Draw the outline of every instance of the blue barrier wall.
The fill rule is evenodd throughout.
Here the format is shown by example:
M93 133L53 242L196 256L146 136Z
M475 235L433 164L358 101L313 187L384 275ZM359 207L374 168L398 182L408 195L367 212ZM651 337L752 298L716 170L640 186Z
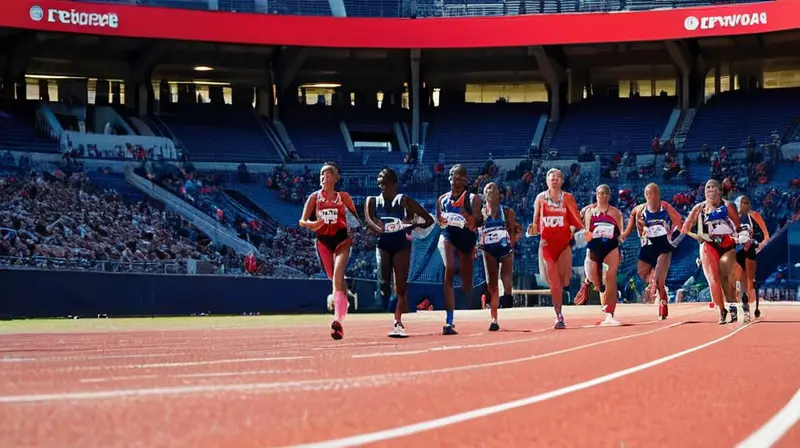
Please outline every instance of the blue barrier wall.
M184 315L200 313L225 314L239 314L251 312L272 313L326 313L326 298L330 291L329 281L267 279L263 278L190 275L115 274L85 272L18 270L0 270L0 317L49 317L110 315L115 316Z
M204 313L237 315L257 312L264 314L327 313L326 298L330 291L330 282L326 280L299 280L201 275L167 275L0 269L0 318L49 317L82 316L95 317L99 314L118 316L184 315ZM369 280L348 281L350 289L359 295L359 311L382 311L375 295L377 283ZM409 284L409 299L413 308L423 296L428 296L436 309L442 309L442 284ZM457 309L470 308L469 302L457 288L456 293ZM473 308L478 303L482 288L476 288L473 299Z

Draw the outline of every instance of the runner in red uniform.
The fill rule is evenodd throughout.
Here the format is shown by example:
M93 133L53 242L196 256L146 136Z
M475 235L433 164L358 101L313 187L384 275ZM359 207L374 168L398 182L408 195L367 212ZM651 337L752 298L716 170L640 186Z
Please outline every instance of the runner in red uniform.
M562 313L563 297L563 288L568 286L572 273L572 252L570 244L574 231L583 229L577 205L573 195L561 190L564 180L563 173L559 170L554 168L549 170L546 177L548 190L539 194L534 203L534 219L527 232L530 237L541 233L541 241L539 247L540 275L546 279L550 287L554 309L556 316L555 329L566 329Z
M345 280L345 273L349 260L353 237L348 229L347 216L347 210L361 223L350 195L345 192L339 192L335 191L335 185L340 179L338 168L331 163L327 163L320 169L320 181L321 189L311 194L307 199L299 225L317 233L316 246L319 259L328 278L332 280L334 301L334 319L331 325L331 335L333 339L338 340L343 338L343 330L342 323L346 316L349 305ZM311 221L312 213L315 218Z

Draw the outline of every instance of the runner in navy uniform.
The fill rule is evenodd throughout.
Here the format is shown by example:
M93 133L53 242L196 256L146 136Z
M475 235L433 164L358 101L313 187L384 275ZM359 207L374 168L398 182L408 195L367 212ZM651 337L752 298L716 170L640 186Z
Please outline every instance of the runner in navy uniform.
M479 230L479 244L483 254L487 288L490 298L492 322L489 327L489 331L499 331L497 305L501 304L503 308L511 308L513 304L512 286L513 274L513 248L522 236L522 227L516 220L515 212L511 209L500 206L500 192L498 187L495 183L491 182L484 187L484 196L485 204L482 211L484 221L482 226ZM501 300L499 296L498 273L501 278L504 294Z
M755 276L757 265L757 255L770 240L770 233L762 216L756 211L750 208L750 199L746 196L740 196L735 202L739 213L741 228L740 234L745 235L742 239L748 241L739 246L736 255L737 262L741 268L740 281L742 292L742 301L743 305L752 301L756 302L755 317L761 317L758 307L759 299L756 293L755 282ZM737 319L735 307L731 304L731 322ZM749 316L745 315L744 319L749 320Z
M366 226L379 235L376 251L378 269L377 273L383 305L387 308L390 301L392 277L394 273L395 292L397 297L394 313L394 326L388 337L401 338L408 337L402 322L402 313L408 311L407 285L411 255L411 229L417 227L427 228L433 225L434 219L422 206L410 197L397 193L398 176L393 170L386 168L378 175L378 185L381 190L381 195L367 198L365 205Z
M658 297L658 311L660 319L666 319L668 315L668 299L665 285L666 277L670 267L672 251L684 237L682 233L673 240L672 234L681 228L682 217L671 205L661 200L659 185L652 183L645 187L646 203L636 206L630 214L628 225L621 237L622 242L633 232L635 226L640 236L642 245L637 268L640 278L652 288Z
M437 220L442 229L438 247L445 267L444 290L444 300L446 315L446 322L443 328L443 335L456 335L453 322L455 305L454 278L458 271L462 280L462 290L469 299L471 295L473 286L473 274L475 251L477 240L476 228L482 224L481 201L479 196L467 192L467 171L462 165L458 164L450 169L449 176L451 191L440 196L437 202ZM456 255L459 259L456 266Z

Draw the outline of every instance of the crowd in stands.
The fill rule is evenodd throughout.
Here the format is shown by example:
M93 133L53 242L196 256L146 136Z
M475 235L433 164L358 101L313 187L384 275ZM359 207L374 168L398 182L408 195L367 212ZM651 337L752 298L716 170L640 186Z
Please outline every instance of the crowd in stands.
M215 248L207 238L179 216L169 213L149 202L126 203L117 192L100 189L93 185L83 172L68 172L55 170L17 170L0 175L0 200L5 206L0 212L0 254L7 264L56 267L65 263L74 268L132 271L130 270L186 272L186 259L210 261L216 264L238 263L237 256L225 248Z

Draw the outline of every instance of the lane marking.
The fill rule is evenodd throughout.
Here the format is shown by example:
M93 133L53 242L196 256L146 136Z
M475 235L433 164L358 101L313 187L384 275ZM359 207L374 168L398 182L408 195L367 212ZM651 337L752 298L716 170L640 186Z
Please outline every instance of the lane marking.
M81 383L99 383L117 381L131 380L148 379L157 378L157 375L134 375L130 376L105 377L101 378L86 378L78 380Z
M172 378L194 378L217 377L239 376L248 375L276 374L297 373L312 373L317 370L312 369L284 370L276 369L274 370L264 370L246 371L224 372L197 373L189 374L183 374L167 375Z
M706 343L642 364L605 375L586 381L545 393L492 406L477 409L437 419L410 425L349 437L307 444L294 444L293 448L314 448L353 447L412 435L488 416L538 403L589 388L648 369L709 347L730 338L751 325L743 326L724 336Z
M791 400L775 415L759 429L742 442L737 445L736 448L769 448L775 444L800 421L800 389L798 389Z
M402 356L419 354L442 351L459 350L466 349L492 347L497 346L530 342L542 339L541 337L536 337L534 338L530 338L515 340L500 341L488 343L455 345L447 345L423 349L402 351L384 352L351 355L351 358L359 359L364 358L383 357ZM533 332L541 332L546 330L536 330Z
M686 322L678 322L673 324L644 332L598 341L557 351L500 361L436 369L371 375L359 377L276 382L168 387L128 389L120 389L104 391L72 392L44 394L14 395L0 396L0 404L10 404L57 401L81 401L135 397L181 395L204 393L227 392L272 391L280 392L355 389L365 387L375 387L420 376L427 378L432 374L448 373L509 365L542 359L606 344L648 335L684 324Z

